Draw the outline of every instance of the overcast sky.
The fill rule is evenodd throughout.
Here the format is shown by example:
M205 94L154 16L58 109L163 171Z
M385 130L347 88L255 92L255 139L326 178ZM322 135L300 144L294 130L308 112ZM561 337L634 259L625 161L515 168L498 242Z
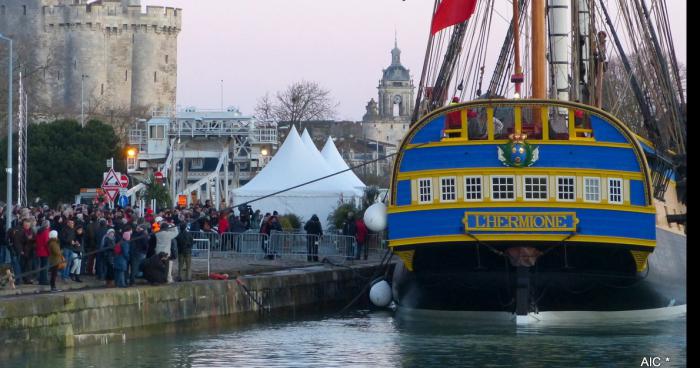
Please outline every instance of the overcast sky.
M143 0L143 4L182 7L182 28L178 44L178 79L177 102L180 107L194 106L204 109L220 108L221 79L223 83L224 106L238 106L243 114L252 114L257 100L267 92L273 94L293 82L303 80L315 81L331 91L333 99L339 102L337 120L360 120L370 98L377 98L377 84L383 69L389 65L396 31L403 65L410 69L416 85L419 81L425 51L433 1L426 0L156 0ZM686 1L670 0L668 4L674 41L680 62L686 64ZM494 16L494 29L505 29L511 14L508 10L512 7L507 0L496 0L501 13Z

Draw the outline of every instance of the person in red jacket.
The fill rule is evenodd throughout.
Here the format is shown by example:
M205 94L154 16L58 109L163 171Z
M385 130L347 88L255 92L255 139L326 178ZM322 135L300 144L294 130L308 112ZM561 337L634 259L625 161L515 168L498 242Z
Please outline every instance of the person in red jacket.
M41 228L38 231L36 238L36 255L39 260L39 266L40 270L39 279L39 283L42 285L49 285L48 272L48 267L49 249L48 244L49 238L49 234L51 230L50 223L47 219L42 224Z
M221 213L221 215L218 221L218 233L220 234L225 233L229 231L229 223L228 218L229 212L226 210Z
M368 256L368 249L366 243L366 239L368 234L368 230L362 218L363 217L358 217L355 221L356 232L355 236L357 245L355 257L356 261L360 259L361 254L364 254L364 260L367 260Z

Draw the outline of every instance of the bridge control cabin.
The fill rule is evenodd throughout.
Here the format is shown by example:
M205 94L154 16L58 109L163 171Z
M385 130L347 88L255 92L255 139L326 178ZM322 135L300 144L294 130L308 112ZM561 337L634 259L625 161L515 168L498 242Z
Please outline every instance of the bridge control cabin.
M429 114L413 125L402 142L394 167L391 185L391 200L388 211L389 244L411 270L438 260L466 261L456 254L456 249L485 253L502 252L512 247L529 247L536 250L543 267L557 268L563 258L567 267L595 263L602 269L633 273L645 270L648 255L654 250L656 238L655 208L649 165L637 136L611 114L590 106L564 101L536 100L478 100L449 106Z

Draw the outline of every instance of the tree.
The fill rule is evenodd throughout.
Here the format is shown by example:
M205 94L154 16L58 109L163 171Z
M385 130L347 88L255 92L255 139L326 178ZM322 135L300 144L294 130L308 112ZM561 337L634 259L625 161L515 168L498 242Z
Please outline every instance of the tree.
M257 104L255 108L255 114L256 118L265 121L273 121L277 119L274 113L274 103L270 96L267 92L264 96L258 99Z
M277 92L274 100L267 94L259 99L255 111L258 118L266 120L274 120L282 122L287 122L297 125L303 122L314 120L330 120L335 116L338 103L334 103L330 97L330 91L323 88L316 82L301 81L292 84L282 91Z
M163 183L158 183L152 174L147 180L142 183L146 185L146 190L144 196L147 202L149 202L154 199L156 200L156 205L160 208L170 208L172 200L170 194L168 190Z
M97 120L89 120L83 129L76 120L57 120L52 123L32 124L28 127L28 154L27 179L28 199L39 197L51 205L71 201L81 188L96 188L101 184L106 160L114 156L116 171L123 170L123 151L118 144L119 140L112 127ZM2 176L0 180L2 195L4 199L7 176ZM0 152L7 152L7 139L0 141ZM0 167L6 167L6 156L0 155ZM17 142L16 133L12 142L16 153ZM15 153L13 166L16 167L17 157ZM16 169L12 179L16 183ZM16 199L16 192L12 195Z

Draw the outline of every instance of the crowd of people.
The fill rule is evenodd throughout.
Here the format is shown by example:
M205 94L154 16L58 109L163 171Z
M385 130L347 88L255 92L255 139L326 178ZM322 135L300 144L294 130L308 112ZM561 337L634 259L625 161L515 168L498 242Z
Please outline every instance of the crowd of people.
M14 209L9 230L0 225L0 265L10 270L17 285L32 284L50 285L52 291L60 291L56 286L56 281L60 276L63 281L81 283L83 275L93 275L110 287L128 287L136 283L137 278L143 278L151 284L158 284L192 280L192 251L194 241L190 232L239 233L253 231L269 235L274 231L283 231L277 211L263 215L248 206L217 211L208 201L203 205L162 210L156 213L148 207L143 211L131 207L111 209L82 205L63 206L59 209L51 209L47 206ZM365 244L367 229L362 219L349 212L341 233L356 238L355 254L347 254L348 258L367 259L367 248ZM307 234L323 235L321 220L314 214L303 227ZM318 261L318 242L309 237L307 261ZM267 258L275 258L264 242L262 246ZM0 206L0 223L5 224L5 208ZM177 276L173 277L174 262L177 262ZM0 280L6 272L0 269Z

